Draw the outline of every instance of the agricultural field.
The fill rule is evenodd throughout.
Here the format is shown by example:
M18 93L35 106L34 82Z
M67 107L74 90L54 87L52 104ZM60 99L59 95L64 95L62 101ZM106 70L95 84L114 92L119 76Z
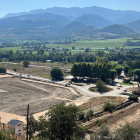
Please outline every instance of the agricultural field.
M94 50L95 49L103 49L107 47L110 48L120 47L124 45L124 44L127 40L129 38L122 38L118 39L113 39L101 40L85 41L79 41L75 43L67 44L46 44L46 47L56 48L57 47L62 48L66 48L70 49L74 46L76 49L85 48L90 48Z
M127 40L128 39L130 38L120 38L118 39L113 39L101 40L85 41L79 41L74 43L68 44L46 44L45 43L46 47L51 48L55 48L64 49L62 48L72 49L72 47L75 47L76 50L72 50L72 53L79 52L83 52L83 50L77 50L81 48L82 48L86 49L84 48L89 48L93 50L104 49L107 47L108 48L122 47ZM23 48L19 47L8 47L0 49L3 50L14 50L12 51L16 52L16 50L20 50ZM32 52L35 54L38 52L36 51ZM48 54L48 52L45 53ZM26 47L25 45L24 47Z
M33 66L29 66L28 68L23 67L22 62L21 63L17 64L19 63L15 64L9 63L0 63L0 67L4 67L9 70L13 70L15 68L18 70L16 71L20 73L29 74L34 76L38 76L46 78L51 78L50 73L50 72L53 66L54 67L59 67L61 70L62 68L62 70L64 74L64 76L68 75L69 74L65 73L66 70L70 70L72 65L73 64L64 65L66 64L59 63L61 64L49 63L39 63L39 64L38 66L36 62L31 62L29 63Z
M15 54L17 50L21 51L22 49L22 47L4 47L6 48L1 48L1 50L5 50L9 51L12 50Z
M51 85L40 83L24 81L14 78L1 78L0 81L0 96L1 100L0 105L0 111L19 115L24 116L26 115L27 107L28 104L30 104L30 113L38 113L49 109L49 107L56 104L57 103L65 102L66 103L70 102L79 97L77 94L72 93L69 89L52 85Z

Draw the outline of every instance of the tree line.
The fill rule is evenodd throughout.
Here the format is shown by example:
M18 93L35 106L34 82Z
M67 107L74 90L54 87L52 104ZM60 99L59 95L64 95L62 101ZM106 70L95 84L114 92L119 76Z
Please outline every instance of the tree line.
M75 79L78 77L86 77L93 78L102 79L103 81L107 81L107 79L111 78L113 81L117 73L116 70L112 70L111 62L110 64L109 62L107 63L100 64L96 63L93 64L87 63L88 64L84 63L80 63L76 64L76 63L72 66L71 71L71 75L75 77Z
M10 61L21 61L25 60L32 61L39 61L44 63L47 61L45 60L50 60L53 62L67 62L71 63L80 62L95 62L102 59L106 61L106 62L111 61L116 61L120 60L127 61L127 59L131 59L132 61L139 60L140 60L140 52L139 50L135 51L133 50L117 52L113 50L110 50L110 52L106 53L103 51L98 51L93 54L90 54L86 52L73 54L69 50L65 49L61 52L56 52L52 50L52 52L49 52L48 56L45 52L45 49L42 47L38 47L37 50L37 54L35 54L30 50L28 51L24 50L23 52L18 51L18 50L14 53L12 50L8 51L0 51L0 58L6 58Z

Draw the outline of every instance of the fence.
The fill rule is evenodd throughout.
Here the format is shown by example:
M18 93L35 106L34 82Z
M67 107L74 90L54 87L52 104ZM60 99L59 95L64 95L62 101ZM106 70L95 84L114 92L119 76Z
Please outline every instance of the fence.
M0 131L10 132L11 134L15 134L15 128L12 126L4 123L0 123Z

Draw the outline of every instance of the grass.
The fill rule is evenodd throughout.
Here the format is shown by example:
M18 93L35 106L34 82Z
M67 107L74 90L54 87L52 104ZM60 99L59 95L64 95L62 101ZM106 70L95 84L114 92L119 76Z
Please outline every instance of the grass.
M132 86L130 85L135 85L137 84L129 83L120 83L123 85Z
M18 49L20 51L23 49L20 47L4 47L6 48L1 48L1 50L5 50L10 51L11 50L15 53Z
M33 54L37 54L37 51L32 51ZM45 54L48 55L49 55L49 52L45 51Z
M140 46L125 46L125 48L140 48Z
M95 89L93 88L89 88L90 91L95 92ZM96 89L96 91L97 91L97 90Z
M127 40L129 38L120 38L118 39L113 39L101 40L85 41L79 41L74 43L68 44L46 44L45 43L46 47L52 48L56 48L59 47L59 49L66 48L70 49L70 50L72 53L73 54L80 52L84 52L84 50L77 50L81 48L82 48L86 49L84 48L89 48L93 50L104 49L107 47L108 48L122 47ZM17 50L21 51L23 49L20 47L6 47L1 49L2 50L13 50L13 52L17 52L15 51ZM33 54L37 54L37 51L33 51ZM74 50L72 50L73 45L76 49ZM48 52L44 52L48 55L50 53ZM94 52L91 53L94 54Z
M129 38L122 38L118 39L113 39L101 40L85 41L79 41L75 43L67 44L46 44L46 47L54 48L59 47L60 49L65 48L72 49L73 45L76 49L81 48L90 48L94 50L95 48L95 50L98 49L103 49L107 47L109 48L122 47L127 40Z
M127 93L123 92L125 93L121 93L121 95L125 95L130 96L133 94Z
M104 109L103 108L104 103L106 102L110 102L116 104L114 105L118 105L120 103L120 99L121 101L125 101L127 99L123 97L106 96L102 97L97 97L93 98L87 102L79 106L79 107L81 110L85 110L90 108L90 104L92 109L94 107L93 111L94 110L95 111L99 109L100 110Z
M94 92L99 92L97 88L96 87L92 87L88 89L91 91ZM112 90L112 88L106 87L106 90L105 88L103 92L108 92Z

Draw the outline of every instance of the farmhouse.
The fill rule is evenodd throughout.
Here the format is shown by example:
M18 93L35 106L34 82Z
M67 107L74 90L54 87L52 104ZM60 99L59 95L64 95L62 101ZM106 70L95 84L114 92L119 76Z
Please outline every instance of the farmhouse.
M14 130L14 132L12 132L16 135L19 135L24 136L24 128L23 130L24 126L24 123L22 121L16 120L12 120L8 122L8 123L10 130Z

